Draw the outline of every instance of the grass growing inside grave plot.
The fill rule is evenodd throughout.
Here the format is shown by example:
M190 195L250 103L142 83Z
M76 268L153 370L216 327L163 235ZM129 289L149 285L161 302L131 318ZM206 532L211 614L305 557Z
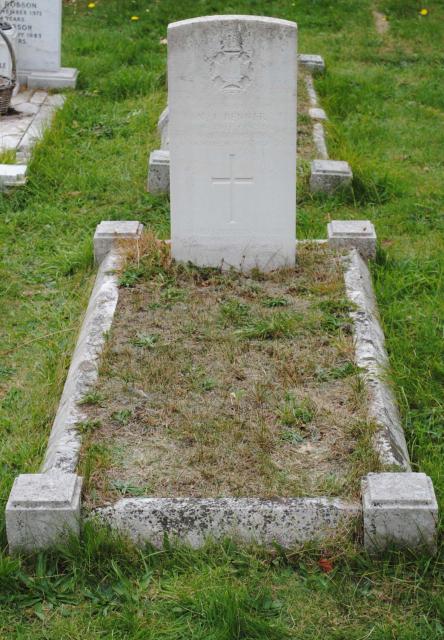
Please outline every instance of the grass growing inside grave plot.
M444 492L443 453L443 339L444 226L442 46L444 35L444 9L441 0L427 1L428 16L419 16L423 3L416 0L339 0L330 3L310 0L96 0L93 10L85 2L65 2L63 65L80 68L79 85L34 155L27 186L16 193L0 194L1 311L0 336L0 514L16 474L39 469L93 277L91 239L96 224L103 219L139 219L162 237L168 237L168 199L145 194L147 153L158 145L155 125L165 102L166 25L169 21L212 13L261 13L298 21L299 51L324 55L328 74L315 82L328 118L330 156L350 161L355 177L352 191L332 197L311 197L302 182L299 186L298 237L325 237L325 225L329 218L370 218L375 224L382 247L373 274L388 346L393 376L414 468L432 476L442 509ZM215 640L289 638L308 640L435 640L444 636L443 551L432 561L392 555L375 561L354 547L306 549L300 554L270 553L220 544L199 552L166 548L165 552L137 551L104 532L86 531L81 543L57 554L27 561L7 558L3 527L0 560L0 638L23 640L94 639ZM389 27L384 35L376 33L372 10L387 14Z
M313 121L309 114L309 110L311 106L305 82L308 72L302 65L299 65L298 76L297 99L297 151L298 173L298 179L301 180L305 178L307 181L309 174L309 162L317 157L315 146L313 140Z
M300 249L297 269L282 269L266 276L258 272L248 275L182 266L169 262L169 249L147 234L138 248L137 260L130 258L120 277L121 288L118 306L96 390L84 400L89 418L79 426L86 436L81 465L90 506L124 495L152 495L162 497L275 496L326 495L358 496L360 479L364 473L380 469L371 442L374 430L367 422L365 393L355 362L348 303L345 298L342 261L317 244Z

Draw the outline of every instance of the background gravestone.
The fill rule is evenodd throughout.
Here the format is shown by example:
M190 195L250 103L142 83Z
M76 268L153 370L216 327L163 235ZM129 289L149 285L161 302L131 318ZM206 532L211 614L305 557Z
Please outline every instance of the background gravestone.
M61 68L62 0L16 0L7 6L2 16L4 20L14 25L18 33L17 52L17 60L19 81L27 85L31 88L52 88L75 87L77 76L77 69Z
M171 166L171 233L173 258L199 265L269 269L295 262L296 165L296 87L297 79L296 24L288 21L254 16L212 16L173 23L168 28L169 127Z

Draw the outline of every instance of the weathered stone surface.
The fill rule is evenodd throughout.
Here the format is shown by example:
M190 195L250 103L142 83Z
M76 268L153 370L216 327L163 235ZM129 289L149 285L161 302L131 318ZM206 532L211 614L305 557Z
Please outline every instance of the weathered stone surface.
M71 534L79 534L80 522L80 508L82 479L74 474L52 473L28 474L18 476L14 482L6 508L6 525L7 535L10 552L27 551L34 551L48 548L58 543Z
M305 79L305 83L310 103L313 108L316 108L318 105L318 98L317 93L315 89L313 80L311 76L306 76Z
M85 395L92 390L97 380L99 361L105 341L106 333L110 330L118 299L118 280L116 272L120 264L120 256L112 249L101 262L71 363L58 409L52 428L45 456L43 471L61 471L74 474L77 465L81 443L81 437L76 426L80 422L86 420L87 416L80 402Z
M148 192L155 194L160 194L164 193L168 194L170 191L170 152L167 150L160 149L162 150L155 150L151 152L149 160L148 185Z
M351 169L347 162L334 160L325 160L317 159L312 162L311 166L310 187L312 192L316 192L333 193L338 187L343 187L351 183L353 176Z
M438 507L431 479L423 473L379 473L369 475L363 479L362 488L364 524L364 543L367 549L372 552L381 551L392 545L415 549L424 547L433 553L436 549L436 537L438 513Z
M179 540L195 548L201 547L208 538L217 540L228 536L243 542L255 542L269 546L276 543L286 548L311 540L324 538L351 526L353 519L361 515L360 505L335 499L312 498L264 500L252 498L195 499L191 498L140 498L136 499L122 499L114 505L96 510L94 514L110 525L122 531L137 543L149 542L159 548L163 546L165 533L172 539Z
M115 241L125 239L131 239L136 242L140 239L143 229L143 225L137 221L103 221L97 226L94 237L94 255L96 264L100 264L111 249Z
M230 267L247 270L256 267L267 270L286 264L293 264L295 256L296 122L296 24L288 21L254 16L211 16L170 24L168 31L168 49L169 123L171 166L171 225L172 255L178 260L202 265Z
M300 54L298 57L299 64L308 69L313 73L323 73L325 70L325 64L324 60L321 55L309 54Z
M169 110L167 106L162 113L159 119L158 124L158 131L160 135L161 139L161 150L169 150Z
M410 470L410 461L400 417L393 391L386 380L389 363L385 345L384 334L380 324L376 300L369 271L364 261L354 248L345 259L345 281L347 297L355 307L351 312L355 343L355 358L357 366L361 369L366 385L369 407L369 418L375 422L379 428L375 436L375 446L384 465L395 465L406 470Z
M329 245L333 249L352 248L356 248L364 259L375 258L376 254L376 245L377 241L376 232L373 224L367 220L334 220L327 225L327 229Z
M323 124L319 122L315 122L313 126L313 139L319 158L323 160L328 160L328 152L325 138L325 134Z
M309 115L312 119L317 120L327 120L326 112L322 109L317 107L313 107L309 109Z

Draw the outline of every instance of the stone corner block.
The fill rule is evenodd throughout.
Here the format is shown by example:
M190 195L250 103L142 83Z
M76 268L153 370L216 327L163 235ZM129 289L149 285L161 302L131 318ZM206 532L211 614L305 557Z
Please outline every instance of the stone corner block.
M329 246L333 249L352 248L356 248L364 259L375 258L377 238L374 226L369 220L333 220L327 226L327 233Z
M351 183L353 176L352 171L349 165L346 161L342 161L322 159L316 159L311 162L310 190L315 193L320 192L330 194L340 187L346 186Z
M150 193L157 194L169 193L170 189L170 151L162 149L152 151L149 158L149 168L147 189Z
M367 550L373 553L380 552L390 546L394 546L415 549L425 548L433 554L436 550L438 507L431 479L423 473L405 472L372 473L362 479L362 494L364 525L364 544Z
M136 240L140 239L143 229L143 225L138 221L102 221L97 227L94 236L94 258L96 264L100 264L111 249L115 241L122 239Z
M14 482L6 508L6 529L10 553L22 551L29 552L49 548L66 539L70 535L80 535L80 513L82 478L72 473L51 472L39 474L24 474L17 477Z
M325 62L322 56L314 54L299 54L298 59L300 64L305 67L309 69L313 73L325 73Z
M0 190L4 189L8 187L17 186L21 186L26 183L27 165L25 164L17 164L13 165L7 164L0 164Z

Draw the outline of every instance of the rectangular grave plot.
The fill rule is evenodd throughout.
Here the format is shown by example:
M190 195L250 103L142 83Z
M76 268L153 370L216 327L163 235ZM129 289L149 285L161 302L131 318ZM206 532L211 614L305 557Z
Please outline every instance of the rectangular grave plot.
M352 498L359 494L359 480L365 472L378 470L377 457L371 443L373 429L367 420L367 406L363 385L355 367L349 305L345 298L341 259L319 244L301 247L297 267L249 275L169 263L169 256L145 235L138 264L129 257L121 275L119 301L111 334L104 353L97 388L85 398L87 420L79 426L84 438L79 472L87 478L87 505L96 507L123 496L188 497L291 497L324 495Z

